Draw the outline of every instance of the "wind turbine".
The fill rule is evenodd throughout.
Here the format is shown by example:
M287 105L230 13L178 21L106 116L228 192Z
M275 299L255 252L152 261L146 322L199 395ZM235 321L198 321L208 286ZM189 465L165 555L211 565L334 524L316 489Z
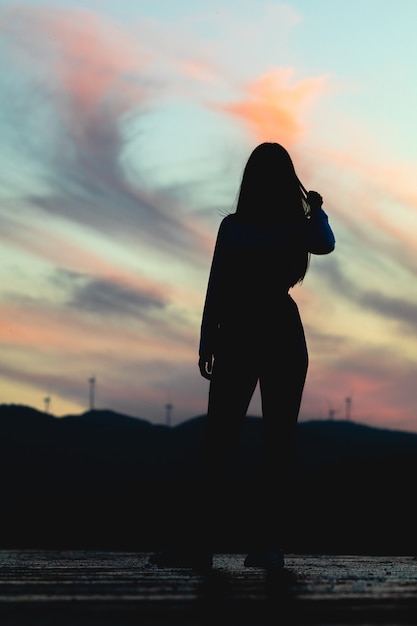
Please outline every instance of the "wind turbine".
M345 398L345 419L348 421L350 421L351 417L352 399L352 398L353 397L349 396Z
M165 404L166 414L166 424L167 426L171 426L171 417L173 408L173 404L169 401Z
M94 376L88 379L89 387L89 406L90 410L94 410L95 394L95 386L96 380Z
M328 415L328 419L330 420L334 420L335 416L335 415L338 411L338 409L334 409L329 400L328 402L329 406Z

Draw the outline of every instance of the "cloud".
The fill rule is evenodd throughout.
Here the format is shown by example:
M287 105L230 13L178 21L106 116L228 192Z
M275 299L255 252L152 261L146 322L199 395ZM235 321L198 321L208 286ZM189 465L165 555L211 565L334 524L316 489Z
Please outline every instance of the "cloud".
M375 291L369 291L361 295L360 303L365 307L373 311L379 315L382 315L390 320L402 323L409 330L415 331L415 327L417 316L417 303L408 301L400 298L388 297Z
M169 58L174 70L164 87L155 70L163 58L155 43L163 38L155 23L148 25L155 41L152 50L147 32L119 26L105 17L83 9L16 8L2 11L1 35L8 44L13 60L19 63L21 80L29 85L32 96L23 107L21 120L40 116L46 105L49 114L47 124L30 130L32 147L34 135L38 135L36 161L41 164L48 192L40 194L33 191L28 199L31 204L47 213L105 233L132 240L146 241L193 263L202 264L206 262L200 251L212 252L212 237L196 219L190 221L184 202L187 192L177 194L149 188L142 184L141 170L146 169L146 145L138 139L135 143L137 175L135 182L129 180L122 157L134 126L133 122L165 99L170 90L173 98L182 74L188 87L183 93L205 106L214 106L251 126L257 134L278 129L284 139L295 140L301 131L300 117L308 102L321 88L322 79L291 81L292 70L273 70L259 79L237 87L242 98L233 104L211 104L196 88L196 83L209 82L218 86L233 82L205 54L193 59L186 44L179 47L180 36L171 29L169 40L178 56ZM23 127L20 139L23 145L28 136ZM42 143L41 134L50 136L50 141ZM295 16L285 15L292 24Z
M183 205L171 194L130 183L122 166L122 156L126 141L126 122L133 116L140 116L152 100L148 79L144 71L148 60L131 33L120 31L110 22L87 11L73 10L16 9L3 12L1 36L8 35L8 44L20 65L20 80L25 81L37 95L21 105L21 122L25 125L28 117L42 117L40 113L46 105L49 112L48 126L21 129L20 142L28 148L26 131L30 131L30 147L34 144L33 134L39 137L37 152L31 156L41 163L46 193L32 192L28 199L32 205L45 212L103 232L133 238L147 239L167 251L198 263L201 249L208 245L207 237L197 224L189 224ZM138 150L138 158L145 158L145 145ZM50 136L50 141L42 143L42 135Z
M322 278L328 280L333 293L337 293L339 297L348 301L360 309L367 309L379 317L382 317L400 324L406 329L414 331L417 317L417 302L411 300L405 297L400 298L385 294L375 288L371 289L362 286L358 280L354 281L350 280L347 274L341 270L341 264L336 258L333 262L322 266L320 272Z
M139 317L145 316L155 310L162 309L166 306L166 300L161 297L157 297L154 293L134 289L117 281L109 279L91 277L71 272L60 272L66 283L70 283L71 296L68 304L77 310L97 313L102 316L111 315Z
M297 81L291 81L294 77L295 72L290 68L278 68L270 71L254 81L244 86L242 100L230 104L218 105L218 108L232 115L247 125L253 132L258 142L267 141L277 141L287 147L291 146L303 137L305 130L302 123L303 115L313 99L323 92L326 80L322 77L305 79Z

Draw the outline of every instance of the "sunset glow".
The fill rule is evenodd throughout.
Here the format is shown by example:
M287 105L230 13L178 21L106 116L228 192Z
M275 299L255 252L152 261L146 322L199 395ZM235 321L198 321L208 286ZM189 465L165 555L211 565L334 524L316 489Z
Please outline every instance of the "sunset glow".
M0 272L0 402L27 404L43 410L45 396L51 397L50 411L59 416L88 409L88 377L97 378L97 405L158 423L165 420L165 403L172 403L174 424L206 412L208 386L197 369L200 322L215 236L222 217L233 209L243 167L252 149L261 141L276 141L288 148L304 186L321 192L336 238L336 251L327 257L313 257L305 282L292 291L304 321L310 355L310 365L300 419L344 419L348 397L354 422L417 432L417 289L417 199L414 107L416 86L411 80L417 45L411 28L417 18L415 0L338 0L247 1L111 2L58 0L5 2L0 6L0 50L6 71L0 78L2 141L0 147L0 235L3 251ZM259 397L255 396L249 413L260 416ZM378 10L378 29L370 16Z

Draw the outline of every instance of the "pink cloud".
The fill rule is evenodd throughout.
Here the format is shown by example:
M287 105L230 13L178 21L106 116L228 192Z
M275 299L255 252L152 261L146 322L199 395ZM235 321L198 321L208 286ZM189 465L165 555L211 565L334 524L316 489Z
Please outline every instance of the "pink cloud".
M93 113L104 100L116 92L121 107L121 101L132 102L144 97L144 88L133 80L131 74L141 72L150 61L149 54L144 54L137 42L126 30L122 30L114 23L100 15L81 8L49 8L39 7L31 8L20 6L3 10L0 21L0 30L16 38L29 54L46 55L48 71L42 78L52 85L59 81L78 104L77 108L87 116ZM29 57L22 56L26 63Z
M231 115L244 123L249 130L253 133L258 141L278 141L287 146L291 146L303 137L305 132L304 115L311 103L324 89L325 79L321 77L305 79L291 83L294 71L288 68L278 68L245 85L243 96L240 101L230 104L217 105L217 108Z
M149 55L142 51L139 44L127 30L122 30L110 20L84 9L14 7L0 12L0 32L10 43L14 62L20 64L22 76L26 75L38 94L47 99L59 121L61 133L54 157L55 166L66 170L68 175L71 167L86 179L88 175L106 180L117 188L121 184L118 159L122 145L120 123L123 115L147 101L148 91L140 77L149 62Z

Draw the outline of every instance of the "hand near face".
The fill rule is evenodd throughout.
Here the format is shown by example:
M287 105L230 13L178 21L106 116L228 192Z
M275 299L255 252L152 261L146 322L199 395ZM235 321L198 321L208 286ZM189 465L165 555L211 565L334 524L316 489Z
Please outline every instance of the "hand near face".
M309 205L311 210L313 211L318 210L322 207L323 202L323 198L322 197L318 192L314 191L309 191L307 194L306 200Z

